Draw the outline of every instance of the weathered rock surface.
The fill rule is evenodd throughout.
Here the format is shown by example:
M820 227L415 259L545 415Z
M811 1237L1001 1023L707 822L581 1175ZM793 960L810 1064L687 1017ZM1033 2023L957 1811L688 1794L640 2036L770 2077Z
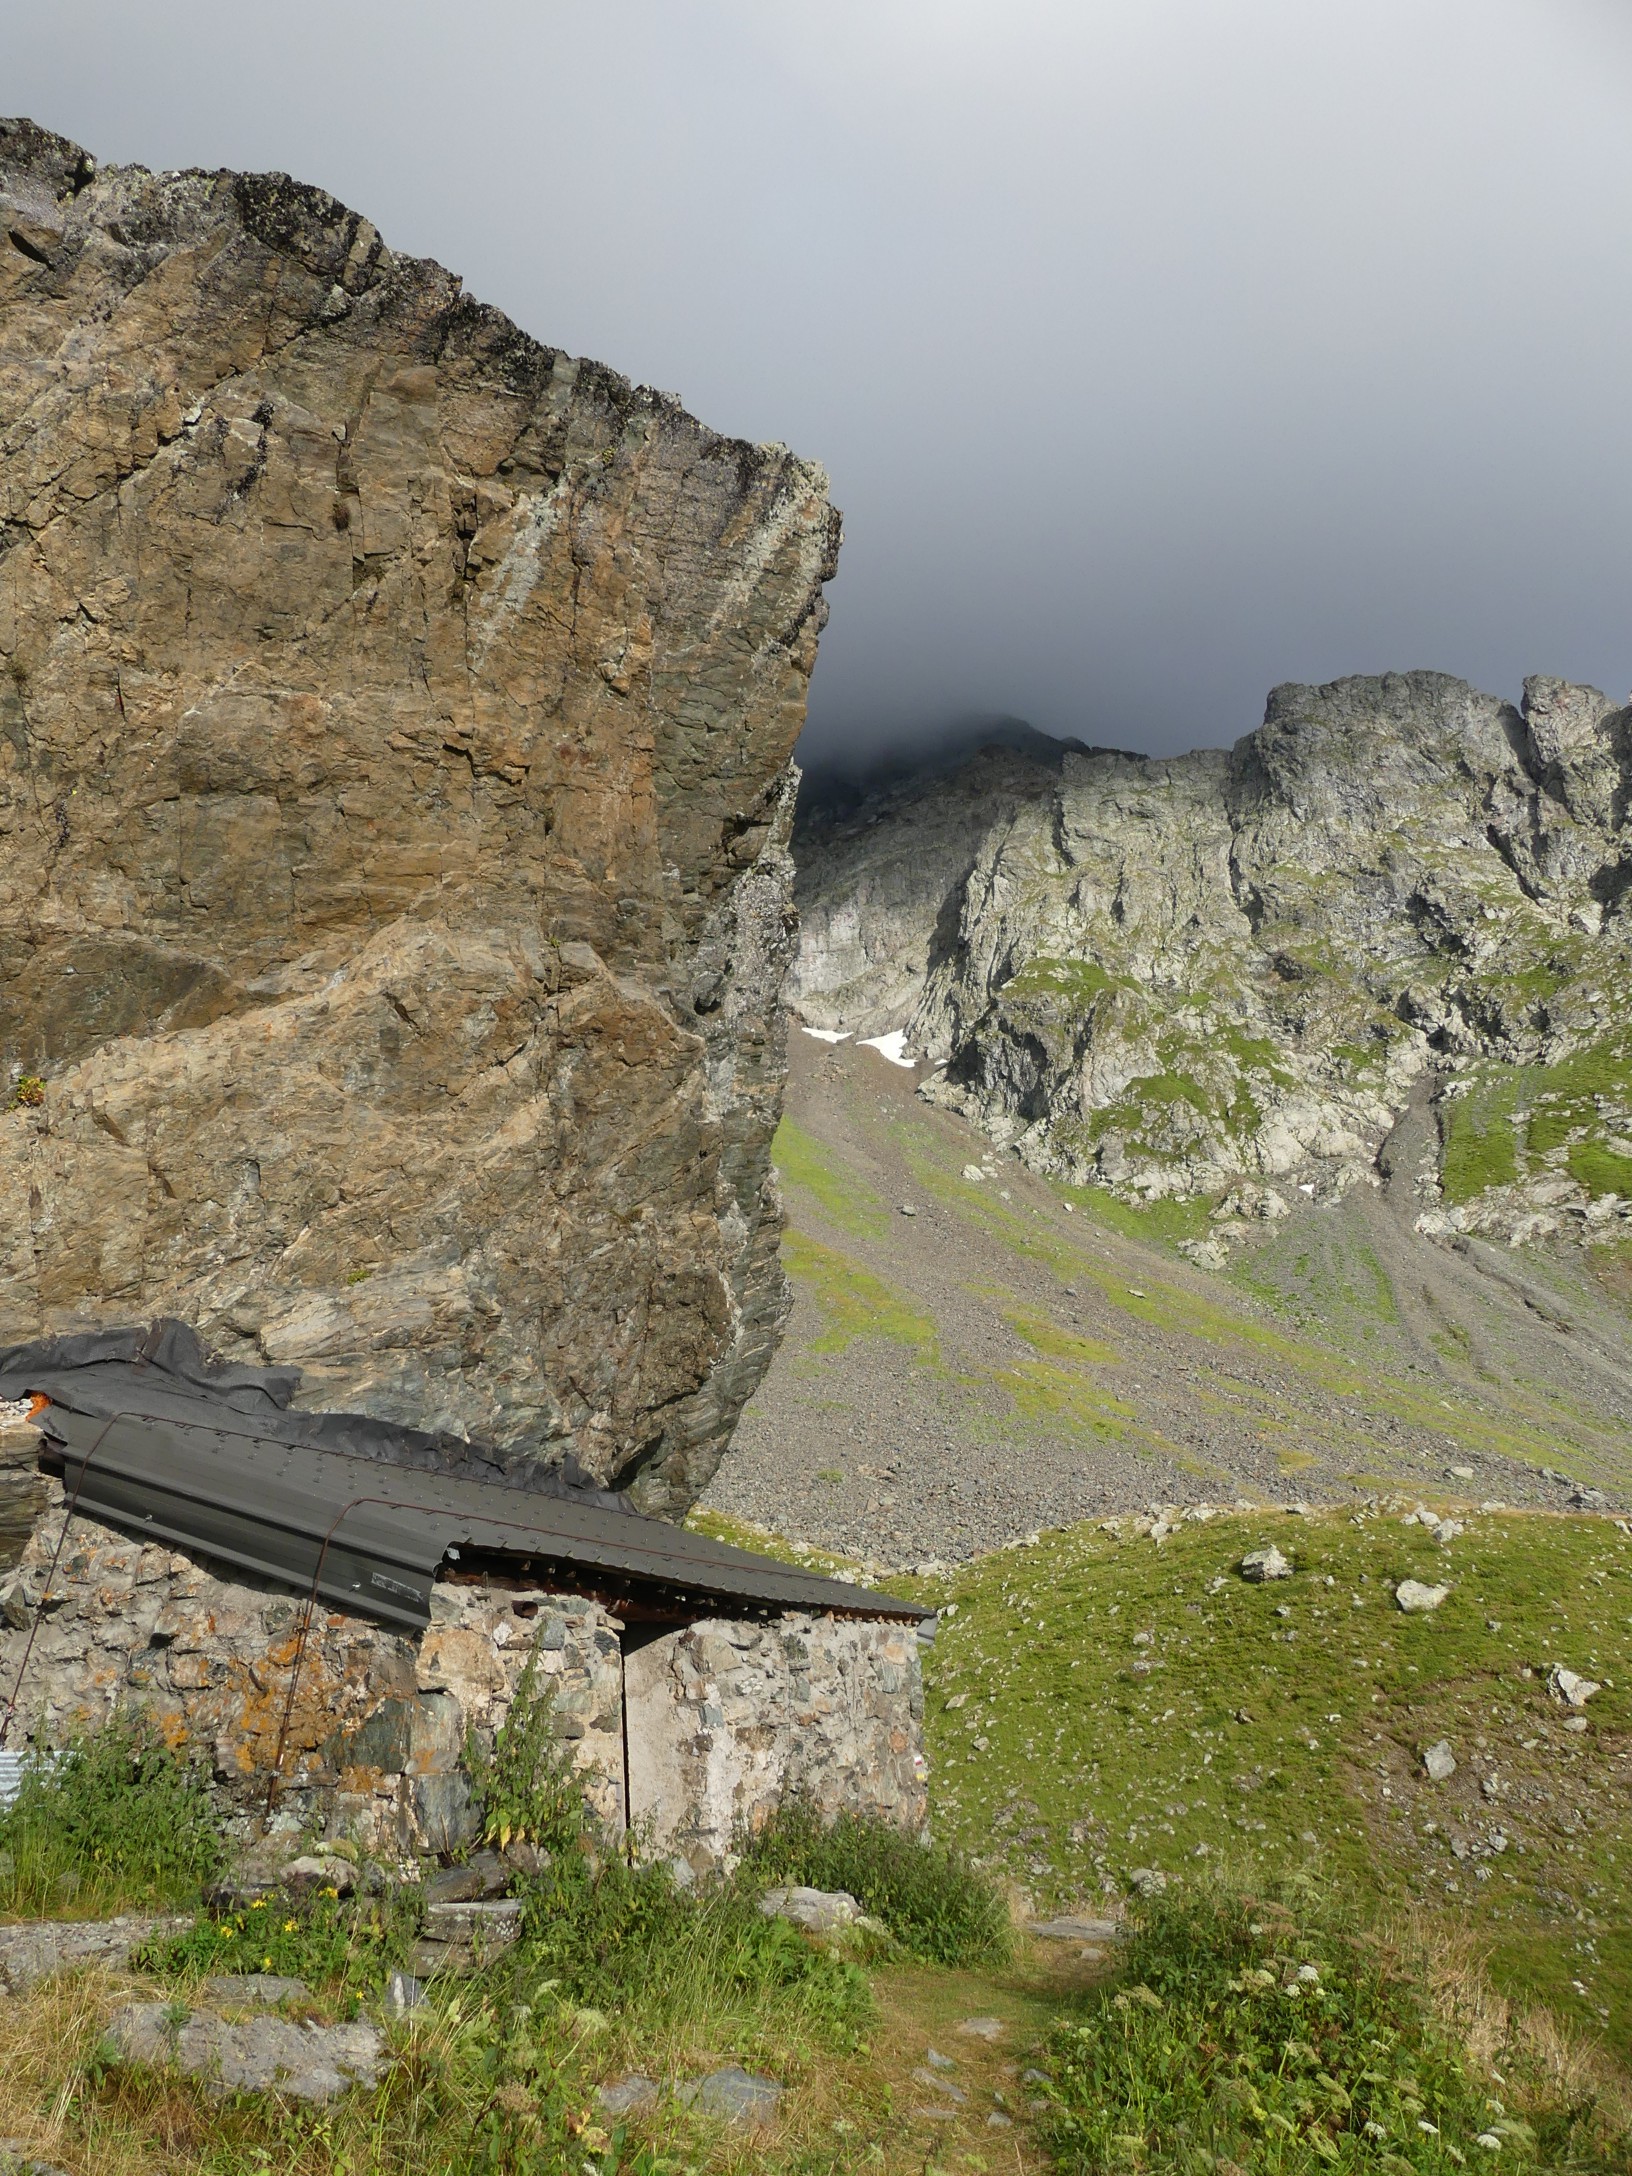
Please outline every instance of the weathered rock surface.
M21 1993L58 1973L91 1967L114 1970L124 1967L134 1950L152 1938L182 1933L192 1922L186 1917L122 1916L103 1921L39 1921L0 1927L0 1979L11 1993Z
M207 1976L202 1983L201 1992L206 2000L233 2008L275 2007L289 2001L310 2000L310 1989L300 1978L266 1973L247 1973L241 1975L221 1974Z
M789 985L789 999L812 1027L869 1036L902 1027L912 1016L932 967L956 936L955 905L988 836L1025 806L1055 789L1062 756L998 746L978 750L949 774L910 775L855 803L800 805L796 882L802 939Z
M266 2091L314 2102L328 2101L353 2084L374 2085L381 2074L386 2054L384 2034L364 2020L336 2025L301 2024L264 2014L233 2022L204 2009L178 2017L168 2002L125 2005L110 2021L107 2037L123 2058L156 2068L173 2067L185 2075L200 2077L213 2092Z
M645 2112L655 2107L662 2093L657 2081L636 2073L596 2088L597 2098L603 2111L617 2121L632 2114Z
M284 177L110 169L24 121L0 125L0 1055L16 1094L0 1125L0 1337L173 1312L233 1357L299 1362L306 1401L493 1437L519 1466L574 1450L597 1478L633 1476L648 1508L681 1508L700 1487L772 1348L785 1306L770 1148L784 1069L779 999L789 952L789 769L839 533L820 470L780 449L715 436L663 396L535 343L435 264L394 255L364 218Z
M520 1939L524 1906L519 1898L455 1903L433 1903L427 1906L424 1929L408 1960L415 1976L427 1980L441 1973L467 1977L488 1967L499 1954Z
M760 1901L760 1909L765 1916L784 1919L809 1931L824 1934L856 1924L862 1916L861 1906L853 1895L844 1891L828 1892L806 1886L783 1886L768 1891Z
M17 1690L19 1720L33 1743L60 1745L121 1709L140 1705L174 1741L207 1749L224 1804L243 1816L264 1816L274 1773L278 1816L294 1833L338 1819L366 1849L389 1855L457 1849L476 1840L466 1742L472 1734L489 1744L505 1718L536 1642L538 1683L550 1693L591 1810L613 1832L623 1825L621 1678L617 1622L599 1603L583 1598L442 1582L434 1589L431 1627L418 1638L336 1612L318 1611L302 1644L300 1598L215 1576L181 1553L131 1540L78 1515L47 1591L47 1578L63 1529L61 1484L50 1483L57 1508L36 1526L11 1587L14 1621L0 1625L0 1684ZM355 1874L343 1859L289 1859L289 1845L255 1869L264 1883L344 1886ZM46 1930L0 1930L0 1977L12 1975L11 1944L59 1938Z
M675 2099L705 2115L735 2125L756 2127L773 2121L786 2088L780 2083L750 2073L735 2063L678 2088Z
M1398 1608L1404 1613L1429 1613L1438 1609L1451 1592L1449 1586L1442 1584L1430 1584L1407 1578L1395 1587L1395 1598Z
M1632 1220L1632 916L1632 712L1586 686L1533 677L1519 709L1444 675L1420 672L1274 690L1262 726L1230 749L1166 760L1071 750L1025 779L1008 753L976 757L956 780L899 784L834 822L800 818L798 892L809 903L796 989L812 1024L900 1029L936 1065L923 1093L965 1114L1040 1171L1140 1198L1210 1196L1216 1225L1208 1267L1258 1220L1284 1215L1292 1187L1328 1201L1366 1177L1415 1090L1434 1094L1442 1141L1440 1191L1422 1207L1427 1229L1450 1234L1615 1236Z
M1270 1545L1244 1555L1239 1567L1240 1576L1250 1583L1261 1583L1293 1577L1293 1566L1277 1547Z

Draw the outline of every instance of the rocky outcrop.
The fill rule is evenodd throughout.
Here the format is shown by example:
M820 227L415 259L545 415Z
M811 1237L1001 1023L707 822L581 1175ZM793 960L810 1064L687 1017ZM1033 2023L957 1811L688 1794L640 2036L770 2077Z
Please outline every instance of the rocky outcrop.
M811 927L798 981L835 1021L888 988L891 1019L937 1066L922 1092L968 1115L1042 1171L1141 1197L1212 1195L1221 1237L1285 1208L1288 1186L1328 1199L1373 1173L1378 1151L1419 1081L1436 1092L1443 1146L1440 1198L1423 1211L1429 1227L1531 1235L1623 1229L1632 1211L1632 919L1632 713L1592 689L1540 677L1526 683L1522 711L1442 674L1414 673L1275 690L1260 728L1233 747L1166 760L1065 752L1055 776L996 803L970 854L922 851L944 793L936 784L849 815L842 840L800 826L800 885L825 902L894 880L912 899L882 950L847 978L830 907Z
M284 177L110 169L26 122L0 127L0 1034L12 1105L0 1122L0 1339L164 1311L195 1323L227 1357L300 1364L306 1400L493 1438L519 1469L573 1450L596 1477L634 1479L648 1508L680 1509L702 1484L773 1347L785 1306L770 1148L784 1069L779 993L790 951L789 770L839 534L821 471L783 450L716 436L662 396L532 341L435 264L394 255L364 218Z
M1065 750L1056 744L1051 754L1000 746L981 748L950 772L913 773L854 801L824 801L801 789L796 885L800 922L799 949L788 996L808 1025L829 1031L874 1036L900 1028L911 1018L934 960L946 957L955 944L962 889L988 836L1055 787Z

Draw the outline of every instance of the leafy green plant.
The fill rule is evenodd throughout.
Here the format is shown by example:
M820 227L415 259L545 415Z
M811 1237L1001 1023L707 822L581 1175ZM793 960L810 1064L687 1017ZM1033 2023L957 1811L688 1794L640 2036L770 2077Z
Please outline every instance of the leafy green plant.
M494 1736L491 1749L478 1733L470 1733L465 1754L474 1792L482 1808L483 1839L505 1850L514 1840L569 1849L585 1834L586 1813L568 1749L557 1732L551 1688L539 1682L539 1647L536 1640L521 1673L506 1721Z
M746 1841L741 1879L759 1890L778 1882L849 1892L912 1956L957 1967L1000 1960L1009 1952L1010 1935L1006 1909L998 1889L957 1850L923 1843L879 1817L845 1812L828 1821L807 1800L787 1799L758 1835Z
M44 1105L46 1094L45 1082L41 1077L24 1073L14 1083L11 1099L11 1107L38 1107Z
M764 2001L798 2010L801 2024L843 2044L854 2040L872 2011L867 1981L854 1965L805 1940L795 1929L758 1911L762 1883L716 1880L682 1890L666 1863L640 1861L633 1838L613 1849L587 1808L568 1744L556 1734L550 1687L538 1683L536 1648L523 1670L508 1717L488 1752L474 1742L469 1755L488 1840L501 1844L523 1838L538 1852L538 1871L525 1882L523 1936L504 1966L516 1988L535 1987L546 1980L581 2004L653 2014L707 2008L751 2009Z
M253 1899L242 1907L220 1914L201 1914L189 1928L173 1938L148 1945L138 1961L163 1976L182 1977L194 1972L229 1974L268 1973L300 1978L310 1986L341 1987L350 1993L365 1994L381 1986L391 1970L404 1962L419 1921L419 1906L411 1887L370 1899L344 1900L330 1887L301 1896L279 1893Z
M71 1908L80 1914L120 1902L191 1902L224 1864L224 1843L203 1763L168 1746L151 1722L139 1714L119 1714L97 1730L76 1736L54 1757L27 1765L17 1797L0 1817L0 1909L31 1916Z
M1593 2136L1591 2108L1519 2108L1517 2090L1481 2076L1396 1956L1306 1894L1268 1899L1219 1887L1155 1899L1132 1936L1120 1985L1097 1992L1084 2016L1058 2025L1049 2042L1052 2112L1046 2128L1062 2172L1139 2168L1150 2176L1236 2169L1308 2176L1327 2170L1437 2176L1478 2164L1531 2172L1623 2168L1626 2143Z

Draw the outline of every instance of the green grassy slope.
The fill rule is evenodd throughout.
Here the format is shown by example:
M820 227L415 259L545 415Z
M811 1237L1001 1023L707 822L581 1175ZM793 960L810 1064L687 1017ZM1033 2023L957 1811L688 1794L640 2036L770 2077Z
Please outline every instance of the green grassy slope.
M1600 1363L1625 1344L1632 1313L1632 1267L1611 1247L1514 1257L1512 1286L1505 1253L1485 1267L1419 1236L1364 1187L1335 1210L1301 1203L1285 1221L1256 1228L1221 1275L1200 1270L1176 1251L1207 1224L1196 1204L1129 1207L1101 1188L1075 1189L1025 1171L867 1051L812 1049L795 1035L789 1105L775 1148L790 1223L782 1254L796 1298L785 1342L741 1424L726 1471L764 1470L766 1489L711 1493L713 1507L763 1519L773 1497L802 1539L900 1563L943 1552L924 1517L905 1538L865 1530L884 1457L959 1451L961 1476L999 1473L1031 1444L1078 1466L1087 1494L993 1526L988 1546L1034 1526L1165 1497L1263 1496L1288 1479L1310 1500L1337 1500L1400 1486L1444 1486L1450 1467L1471 1467L1470 1494L1561 1505L1567 1493L1542 1468L1620 1496L1628 1475L1626 1415L1632 1392ZM904 1468L897 1494L921 1481Z
M1632 2016L1632 1542L1611 1519L1475 1513L1447 1548L1398 1513L1240 1515L1182 1525L1164 1540L1080 1526L986 1558L924 1592L944 1610L926 1681L934 1803L939 1829L1022 1883L1041 1908L1124 1888L1137 1869L1180 1882L1225 1864L1249 1879L1307 1866L1383 1907L1412 1900L1448 1910L1489 1943L1498 1980L1624 2042ZM1602 1682L1578 1729L1547 1681L1555 1663ZM1243 1554L1271 1540L1295 1563L1292 1578L1251 1586L1237 1573ZM1433 1614L1402 1614L1392 1591L1403 1577L1451 1587ZM1427 1780L1421 1751L1445 1738L1458 1768L1443 1784Z

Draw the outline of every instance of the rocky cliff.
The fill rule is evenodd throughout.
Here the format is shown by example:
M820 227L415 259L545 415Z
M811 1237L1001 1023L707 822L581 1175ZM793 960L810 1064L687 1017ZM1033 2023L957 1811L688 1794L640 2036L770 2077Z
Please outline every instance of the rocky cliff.
M785 1305L770 1147L784 1070L779 992L790 951L789 770L839 534L821 471L783 450L716 436L663 396L534 342L435 264L394 255L364 218L285 177L111 169L24 121L0 125L0 1028L10 1107L0 1122L0 1342L66 1326L174 1312L231 1356L300 1364L309 1401L490 1436L518 1468L574 1450L596 1476L631 1478L649 1508L680 1507L704 1481L774 1342Z
M1442 1149L1421 1217L1427 1231L1610 1237L1632 1224L1632 713L1591 688L1535 677L1518 709L1451 677L1421 672L1274 690L1262 726L1232 748L1166 760L1062 749L1057 764L1021 768L1005 753L979 756L953 780L902 784L834 821L802 819L796 847L806 922L798 1001L811 1024L872 1034L898 1026L935 1065L921 1092L966 1114L1041 1171L1141 1198L1209 1198L1214 1230L1190 1248L1212 1262L1257 1219L1282 1215L1291 1187L1326 1200L1375 1175L1381 1147L1412 1100L1433 1099Z

